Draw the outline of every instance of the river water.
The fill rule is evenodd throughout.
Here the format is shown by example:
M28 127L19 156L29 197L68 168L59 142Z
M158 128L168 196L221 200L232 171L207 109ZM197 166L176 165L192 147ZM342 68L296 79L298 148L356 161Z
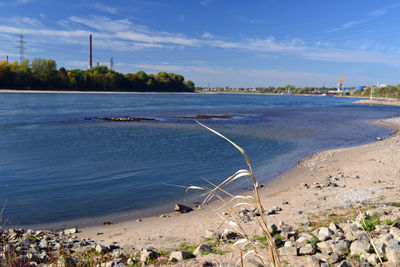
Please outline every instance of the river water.
M261 183L266 183L294 166L297 161L315 152L331 148L357 145L374 141L377 136L386 137L392 133L390 129L370 124L368 120L400 115L400 107L355 105L352 98L259 95L243 94L50 94L34 94L2 93L0 97L0 204L7 202L2 218L10 218L13 225L50 224L76 220L81 221L110 216L116 220L132 218L153 214L173 207L175 202L190 204L199 196L199 192L185 193L184 188L175 185L206 185L204 178L216 184L246 165L240 153L227 142L196 124L193 119L184 119L179 117L200 115L235 115L227 119L199 120L224 134L246 150L254 166L255 173ZM158 121L134 122L116 122L86 119L101 116L154 118ZM243 180L229 188L235 191L251 187Z

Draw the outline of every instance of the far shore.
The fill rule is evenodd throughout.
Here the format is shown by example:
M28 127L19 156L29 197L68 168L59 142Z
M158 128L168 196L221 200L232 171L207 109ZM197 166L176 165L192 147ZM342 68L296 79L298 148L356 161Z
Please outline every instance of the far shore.
M0 93L33 93L54 94L198 94L194 92L145 92L119 91L98 91L68 90L26 90L6 89L0 89Z

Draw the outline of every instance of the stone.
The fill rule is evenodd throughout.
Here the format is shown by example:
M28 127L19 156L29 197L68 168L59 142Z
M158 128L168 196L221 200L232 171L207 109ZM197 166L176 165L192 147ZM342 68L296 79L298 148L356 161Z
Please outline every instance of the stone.
M145 261L149 260L158 259L156 258L160 255L158 253L150 249L142 249L140 259L141 262L147 262Z
M65 259L59 259L57 265L57 266L62 267L75 267L76 265L76 264L75 260L69 257L65 257Z
M222 234L222 238L225 240L234 240L241 237L242 236L237 233L236 233L234 229L225 229L223 233Z
M130 257L127 259L127 264L130 265L132 265L136 263L136 260L134 258Z
M395 227L391 227L389 233L393 235L394 239L400 240L400 228Z
M351 264L350 264L345 260L344 260L337 265L335 266L340 267L352 267Z
M359 235L361 231L361 228L356 223L352 223L351 225L347 224L342 228L344 232L346 239L350 241L356 240Z
M208 238L213 239L217 241L221 239L222 234L218 231L211 230L207 230L206 233L206 238Z
M278 249L280 256L296 256L298 255L297 250L297 248L295 247L282 247Z
M330 241L325 241L317 243L317 246L320 251L324 254L329 254L333 252L332 248L333 242L334 241L328 240Z
M320 260L314 256L309 256L308 255L307 260L309 264L308 266L319 267L320 265Z
M190 207L180 204L176 204L174 210L175 211L177 211L183 213L187 213L192 211L194 210Z
M277 232L278 231L278 227L274 224L271 224L267 227L273 232Z
M336 224L332 222L331 224L330 222L329 229L335 233L341 229L336 225Z
M111 262L107 262L106 265L106 267L124 267L128 266L121 261L123 260L118 259L114 259L116 260L112 260Z
M251 259L247 260L247 261L245 265L247 267L263 267L264 265L258 261L254 259Z
M284 239L296 239L297 235L297 232L293 231L288 232L284 231L282 231L281 234Z
M299 254L304 255L311 255L316 253L316 250L315 245L311 244L307 244L307 245L300 247L299 252Z
M33 262L40 263L40 259L37 255L32 253L28 253L27 256L30 262Z
M182 261L182 260L191 258L191 254L189 252L183 251L172 251L170 255L169 260L174 262L175 261Z
M386 249L386 255L388 259L389 262L394 264L396 265L400 265L400 245L396 244L397 245L388 246Z
M280 221L278 225L279 230L283 232L291 232L293 231L293 227L287 224L282 221Z
M203 254L203 253L212 251L211 247L209 246L211 245L206 244L202 244L198 246L193 253L194 255L198 256Z
M374 266L378 266L377 265L379 261L378 256L374 253L370 255L367 258L368 263Z
M101 253L105 253L107 251L106 247L100 244L97 244L95 248L96 252Z
M351 245L350 247L351 255L359 255L369 250L371 246L369 241L361 240L355 240Z
M368 210L367 210L365 214L370 217L376 216L380 215L378 216L382 216L385 215L385 211L381 209L370 209Z
M374 240L373 242L377 252L381 255L384 254L386 246L388 246L381 240Z
M319 230L318 235L318 239L322 241L324 241L330 239L331 235L335 234L334 233L332 230L326 227L321 227Z
M289 241L291 240L287 241L284 243L284 247L295 247L296 243L293 241Z
M333 264L339 261L340 259L340 257L335 253L333 253L329 255L327 261L329 262L327 263Z
M393 235L389 233L390 234L386 234L382 236L381 236L380 240L387 245L389 241L389 240L394 239L394 236Z
M39 243L39 245L38 245L40 249L44 249L48 247L48 244L46 240L44 239L42 239Z
M73 234L78 233L78 232L77 228L70 228L72 229L68 229L64 230L64 234Z

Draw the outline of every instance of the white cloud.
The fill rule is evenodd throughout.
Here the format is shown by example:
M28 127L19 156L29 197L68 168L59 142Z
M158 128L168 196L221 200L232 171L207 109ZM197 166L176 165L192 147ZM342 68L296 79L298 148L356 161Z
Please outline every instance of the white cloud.
M94 6L97 9L104 12L112 14L116 14L117 13L117 9L109 6L101 2L96 2Z

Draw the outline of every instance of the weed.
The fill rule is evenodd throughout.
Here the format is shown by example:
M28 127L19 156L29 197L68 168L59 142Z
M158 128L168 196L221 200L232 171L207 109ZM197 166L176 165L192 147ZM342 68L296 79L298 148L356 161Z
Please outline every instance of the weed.
M225 217L221 216L223 223L229 225L230 228L233 228L236 233L243 236L232 245L240 250L240 262L243 267L244 265L244 259L251 255L256 257L261 261L262 265L266 266L266 261L270 262L272 266L281 266L279 254L267 223L263 206L261 202L258 189L259 185L258 181L254 175L252 166L246 153L242 148L218 132L196 121L200 125L229 142L232 145L242 154L247 164L248 169L242 169L238 171L218 185L212 183L207 181L212 187L189 186L187 190L192 189L204 191L207 195L203 202L205 204L215 197L221 200L224 205L220 208L229 209L229 216ZM238 214L238 208L244 206L256 208L260 215L256 220L260 229L264 234L266 246L261 246L254 240L250 238L244 227L241 223ZM252 184L253 190L253 196L234 195L225 190L225 187L229 184L244 177L248 177ZM226 195L228 199L224 198L221 194Z
M380 215L373 215L375 216L371 216L364 219L361 224L362 224L363 229L370 232L371 231L375 228L375 226L380 224Z

